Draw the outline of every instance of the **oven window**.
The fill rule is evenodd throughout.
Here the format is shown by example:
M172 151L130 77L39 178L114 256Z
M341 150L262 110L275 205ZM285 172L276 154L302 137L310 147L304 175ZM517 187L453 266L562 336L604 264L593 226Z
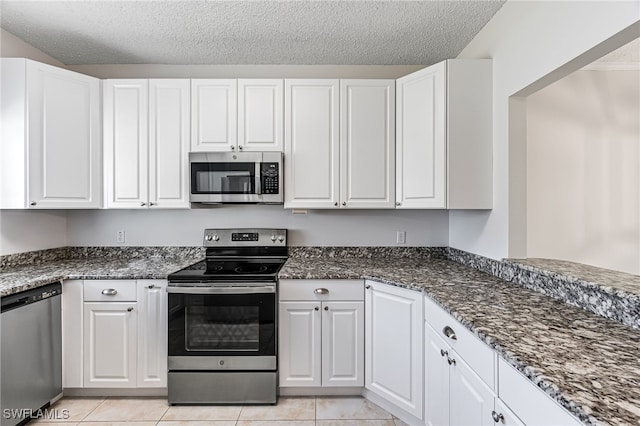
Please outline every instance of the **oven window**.
M260 328L259 307L255 306L189 306L186 310L186 351L260 351Z
M192 194L254 194L256 190L255 187L255 163L191 163Z

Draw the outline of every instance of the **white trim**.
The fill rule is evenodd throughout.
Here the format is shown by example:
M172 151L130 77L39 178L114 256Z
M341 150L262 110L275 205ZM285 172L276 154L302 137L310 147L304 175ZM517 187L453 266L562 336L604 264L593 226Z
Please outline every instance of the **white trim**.
M596 61L582 68L581 70L590 71L640 71L640 62L600 62Z

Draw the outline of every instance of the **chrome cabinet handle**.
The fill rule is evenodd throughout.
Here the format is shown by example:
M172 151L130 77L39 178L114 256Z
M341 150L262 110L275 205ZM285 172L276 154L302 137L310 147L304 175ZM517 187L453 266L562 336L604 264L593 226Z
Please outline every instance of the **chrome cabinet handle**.
M152 206L156 205L156 203L152 202L150 202L149 205Z
M504 423L504 417L502 413L497 413L496 411L492 411L492 417L495 423Z
M325 311L328 311L329 309L328 305L327 307L326 305L324 308Z
M401 202L396 202L395 205L397 206L401 206Z
M454 331L451 327L447 326L446 325L443 329L443 332L445 336L453 340L457 340L457 337Z
M140 205L141 206L146 206L146 203L145 202L141 202Z
M320 310L319 309L319 307L317 306L313 309L316 311Z
M128 313L129 312L131 312L135 309L132 307L131 307L127 308Z
M342 206L346 206L347 203L346 202L342 202Z
M37 205L37 202L35 201L33 201L29 203L31 204L29 205L33 206Z
M322 295L329 294L329 290L325 288L316 288L314 291L315 294Z
M456 365L456 360L453 358L451 358L447 356L447 361L449 365Z
M231 147L231 151L235 151L235 146L231 146L230 149Z
M365 289L370 289L371 287L371 285L365 285Z
M155 288L155 285L153 284L151 284L146 288L151 289Z
M118 293L116 289L103 289L101 293L104 295L110 296L114 296Z
M335 202L334 205L335 206L337 207L338 206L338 202Z
M243 146L241 145L239 145L238 148L241 152L243 150Z
M448 352L442 349L440 351L441 356L443 357L448 356Z

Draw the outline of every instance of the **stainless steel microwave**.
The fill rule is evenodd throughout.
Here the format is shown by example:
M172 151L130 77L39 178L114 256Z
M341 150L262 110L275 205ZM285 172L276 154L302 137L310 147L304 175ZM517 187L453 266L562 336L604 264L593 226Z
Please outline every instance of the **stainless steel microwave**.
M282 204L284 199L283 194L282 169L283 154L279 152L191 152L189 156L190 178L190 203L249 203Z

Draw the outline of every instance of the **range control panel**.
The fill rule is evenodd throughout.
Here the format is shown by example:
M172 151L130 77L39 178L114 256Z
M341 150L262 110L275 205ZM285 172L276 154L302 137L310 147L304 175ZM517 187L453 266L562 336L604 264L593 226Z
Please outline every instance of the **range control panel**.
M261 168L261 185L263 194L279 194L279 177L280 173L279 168L279 164L274 162L264 162L260 164Z
M251 229L205 229L204 234L204 247L253 247L286 246L287 242L287 229L273 229L253 228Z

